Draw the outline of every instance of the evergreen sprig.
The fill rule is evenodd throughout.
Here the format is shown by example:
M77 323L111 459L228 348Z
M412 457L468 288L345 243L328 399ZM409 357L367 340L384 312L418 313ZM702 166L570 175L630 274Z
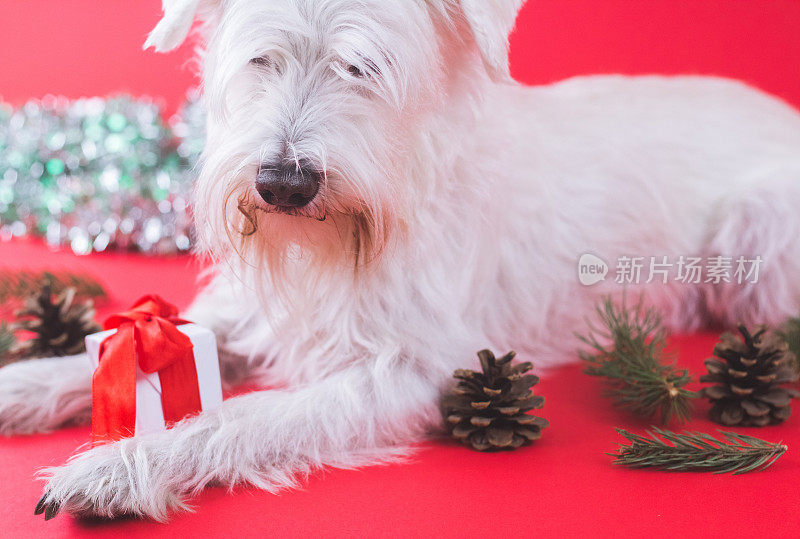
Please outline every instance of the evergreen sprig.
M11 361L11 352L17 341L15 334L5 321L4 323L0 324L0 367Z
M662 325L661 318L653 308L644 309L641 300L632 310L626 307L624 299L621 306L617 307L609 297L595 308L603 329L599 329L590 322L588 336L577 336L592 349L580 352L581 359L585 362L587 374L604 378L608 387L606 392L617 405L639 416L649 418L658 413L664 425L671 420L686 421L691 411L691 400L696 394L684 388L692 379L687 370L678 370L673 362L667 363L665 352L667 333Z
M685 432L680 434L654 427L646 433L649 437L636 435L619 428L617 432L629 441L630 445L620 444L618 452L608 454L615 457L614 463L635 468L652 467L672 471L711 471L715 473L726 473L741 474L767 468L786 452L787 446L781 443L772 443L753 437L727 432L719 431L724 439L720 440L708 434L697 432Z
M5 303L11 300L21 300L37 293L44 286L49 285L51 290L55 294L59 294L68 288L75 288L77 297L100 298L106 296L106 292L102 285L94 278L87 274L68 272L35 271L25 270L0 270L0 303Z
M800 316L789 320L781 326L778 333L786 342L790 351L793 356L793 360L792 365L796 372L800 375Z

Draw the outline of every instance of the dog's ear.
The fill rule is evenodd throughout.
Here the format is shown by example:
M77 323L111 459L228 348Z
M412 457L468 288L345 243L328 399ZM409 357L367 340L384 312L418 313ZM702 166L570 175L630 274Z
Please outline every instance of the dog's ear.
M518 13L526 0L460 0L462 10L471 30L480 52L485 66L492 79L498 82L507 81L511 79L508 62L508 37L512 30Z
M176 48L181 45L188 35L202 0L162 0L163 16L156 26L150 33L144 45L144 49L152 47L158 52L167 52Z

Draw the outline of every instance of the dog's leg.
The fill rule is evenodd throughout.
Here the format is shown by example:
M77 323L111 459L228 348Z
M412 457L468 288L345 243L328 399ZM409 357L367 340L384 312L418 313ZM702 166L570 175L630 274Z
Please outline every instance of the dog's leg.
M800 230L800 215L797 208L800 203L800 166L793 168L783 168L762 176L743 191L733 194L720 210L714 236L709 245L709 255L733 257L730 281L707 285L708 309L716 321L730 327L739 323L776 325L800 313L800 245L797 235ZM736 273L738 256L745 256L747 261L762 258L756 283L754 274L740 283ZM750 270L754 264L747 264L745 269Z
M91 368L88 358L85 354L75 356L28 360L9 365L0 369L0 435L27 434L50 431L67 425L85 423L90 420L91 394Z
M182 316L190 321L213 331L217 340L222 381L226 388L234 387L250 379L253 372L259 369L268 358L262 355L254 356L247 351L238 350L228 337L249 328L263 318L256 302L252 301L253 292L246 289L241 281L221 271L200 293ZM267 324L261 324L257 330L249 330L258 334L268 340L270 328Z
M219 410L185 421L162 433L134 438L94 448L76 456L64 466L48 470L49 482L38 510L51 516L60 509L79 515L116 516L129 513L163 521L171 510L186 509L184 497L196 493L210 484L227 486L249 484L271 491L295 485L297 478L321 466L347 467L383 461L400 456L398 445L414 440L438 419L437 384L429 376L410 365L377 361L370 366L353 366L347 370L294 390L259 392L227 400Z

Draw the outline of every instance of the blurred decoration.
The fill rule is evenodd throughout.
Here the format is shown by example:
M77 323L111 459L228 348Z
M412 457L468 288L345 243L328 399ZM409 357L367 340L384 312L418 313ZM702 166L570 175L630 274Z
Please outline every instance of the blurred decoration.
M70 100L51 96L29 102L19 109L0 103L0 239L24 236L39 236L52 246L69 246L77 255L110 250L136 251L154 254L170 254L188 251L192 246L192 223L189 205L191 187L204 138L204 117L197 92L191 92L184 106L167 124L162 120L160 108L151 99L123 97Z

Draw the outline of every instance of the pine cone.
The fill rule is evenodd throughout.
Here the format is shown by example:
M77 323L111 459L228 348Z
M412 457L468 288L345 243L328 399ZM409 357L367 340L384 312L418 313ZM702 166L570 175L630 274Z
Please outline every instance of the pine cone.
M16 312L15 316L23 319L11 326L14 331L28 331L34 334L32 338L19 342L12 350L12 354L19 357L36 357L73 355L84 351L85 347L84 339L87 335L100 331L100 326L94 322L95 311L91 300L80 302L74 302L76 290L70 286L53 299L50 284L45 284L38 293L26 299L24 308Z
M455 438L479 451L517 448L541 437L541 429L549 425L546 419L526 414L530 410L541 408L545 399L540 396L534 396L530 388L539 382L539 378L534 375L524 375L533 367L529 361L514 366L510 364L516 353L511 352L497 360L489 349L478 352L483 373L461 369L455 371L453 377L460 381L442 400L442 410L448 432Z
M780 385L798 379L791 366L792 357L784 340L773 334L767 334L765 326L759 326L752 335L743 324L738 329L744 340L731 333L724 333L713 352L716 357L705 361L709 374L700 377L700 381L717 384L703 389L703 396L709 398L713 405L709 414L712 420L727 426L761 426L781 423L790 416L790 400L800 395L796 390L783 387Z

